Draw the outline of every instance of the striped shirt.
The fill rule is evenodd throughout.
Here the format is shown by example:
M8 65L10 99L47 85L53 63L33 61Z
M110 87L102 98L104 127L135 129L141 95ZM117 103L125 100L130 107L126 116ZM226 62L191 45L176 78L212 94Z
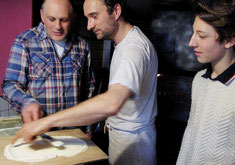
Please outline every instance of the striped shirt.
M43 24L41 22L38 26L24 32L17 36L13 43L11 50L4 80L2 85L4 96L12 105L15 110L19 112L30 103L39 103L47 114L51 114L56 112L73 106L85 99L91 97L94 90L94 84L95 82L94 75L91 68L91 59L90 50L86 41L79 37L69 36L61 59L58 55L51 39L47 35Z

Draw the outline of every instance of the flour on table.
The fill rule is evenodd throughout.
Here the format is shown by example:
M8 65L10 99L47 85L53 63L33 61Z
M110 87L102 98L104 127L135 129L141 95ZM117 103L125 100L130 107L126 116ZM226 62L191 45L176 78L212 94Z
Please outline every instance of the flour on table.
M28 144L23 141L23 139L19 139L15 144L9 144L5 147L4 152L5 157L10 160L20 161L25 162L39 162L54 158L58 156L72 157L73 156L82 152L86 151L88 148L88 146L85 141L82 140L78 138L70 136L52 136L55 138L65 143L63 148L58 148L51 145L45 141L43 139L39 138L33 143L32 144Z

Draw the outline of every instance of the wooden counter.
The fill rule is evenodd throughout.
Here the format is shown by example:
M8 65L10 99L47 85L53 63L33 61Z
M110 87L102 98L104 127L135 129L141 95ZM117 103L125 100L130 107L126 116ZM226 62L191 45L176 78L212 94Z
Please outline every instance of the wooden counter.
M72 157L58 157L41 162L35 163L27 163L9 160L5 158L4 153L4 149L7 144L9 144L12 137L0 137L0 164L3 165L51 165L69 165L82 164L95 161L108 159L108 156L90 140L87 137L80 129L75 129L71 130L53 131L47 133L47 134L57 136L72 136L77 137L85 141L88 145L88 149L84 152L76 155Z

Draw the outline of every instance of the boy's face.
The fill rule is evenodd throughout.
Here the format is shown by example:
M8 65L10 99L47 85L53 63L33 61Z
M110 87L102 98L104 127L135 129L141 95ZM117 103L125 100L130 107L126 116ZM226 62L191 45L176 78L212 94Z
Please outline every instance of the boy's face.
M218 40L219 36L218 34L212 26L208 24L197 16L196 17L193 26L193 34L190 40L189 45L189 46L194 48L195 54L197 56L197 60L201 63L216 63L223 59L226 50L225 47L225 42L220 43Z

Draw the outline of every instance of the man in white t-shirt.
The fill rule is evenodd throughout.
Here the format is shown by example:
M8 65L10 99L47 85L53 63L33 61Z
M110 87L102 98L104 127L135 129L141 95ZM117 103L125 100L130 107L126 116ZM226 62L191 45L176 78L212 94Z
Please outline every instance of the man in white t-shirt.
M110 72L109 87L116 84L126 87L131 93L131 95L122 106L116 115L108 117L106 124L109 129L109 148L110 164L154 164L156 155L155 148L156 141L155 120L157 113L157 106L156 93L157 81L156 77L157 73L157 58L156 53L151 43L144 35L138 27L134 26L120 42L115 47L114 53L112 58Z
M73 107L37 121L26 124L21 129L16 135L13 142L21 136L28 142L32 142L34 137L39 134L45 132L52 126L75 126L87 125L107 118L106 123L109 134L109 160L110 164L133 165L149 165L156 164L156 139L155 118L157 114L156 90L157 86L157 75L158 61L156 51L151 43L138 27L134 26L127 22L124 14L127 9L123 4L125 0L111 0L107 1L99 0L85 0L84 5L84 13L88 20L87 28L95 33L98 39L112 39L115 43L115 48L111 64L109 86L108 90L104 93L90 99Z

